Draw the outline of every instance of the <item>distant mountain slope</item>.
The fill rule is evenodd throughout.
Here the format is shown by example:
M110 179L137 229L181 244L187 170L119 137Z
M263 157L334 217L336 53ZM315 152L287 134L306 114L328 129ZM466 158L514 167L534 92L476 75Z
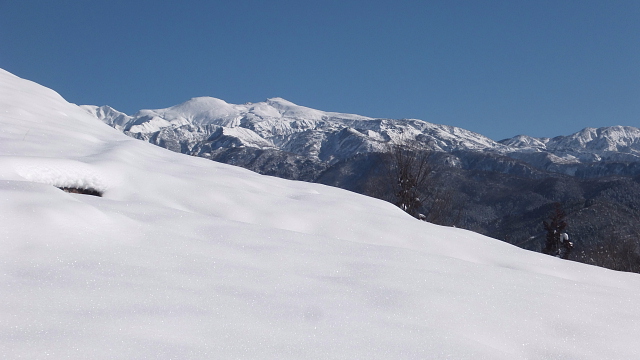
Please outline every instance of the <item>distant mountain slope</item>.
M566 136L560 136L552 138L535 138L522 135L513 138L499 141L512 149L508 155L547 169L553 171L564 172L573 175L571 165L582 164L593 164L607 162L627 163L640 161L640 129L627 126L614 126L601 128L586 128L576 133ZM562 165L566 165L562 171Z
M576 133L566 136L560 136L552 138L535 138L523 135L517 136L513 138L500 141L502 144L519 149L529 151L574 152L578 153L583 152L590 152L594 154L619 153L628 153L638 156L640 153L640 129L628 126L611 126L613 127L595 128L586 128Z

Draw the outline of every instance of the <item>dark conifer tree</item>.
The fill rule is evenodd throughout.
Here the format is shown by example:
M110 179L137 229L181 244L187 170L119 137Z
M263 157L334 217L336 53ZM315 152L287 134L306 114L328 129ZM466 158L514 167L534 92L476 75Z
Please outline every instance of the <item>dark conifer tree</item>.
M546 254L554 256L560 256L562 243L561 236L565 231L567 224L565 220L565 214L560 203L554 203L554 209L550 215L548 220L542 222L547 233L546 236L545 246L542 251ZM561 256L566 259L569 255L570 249L565 247L565 251Z

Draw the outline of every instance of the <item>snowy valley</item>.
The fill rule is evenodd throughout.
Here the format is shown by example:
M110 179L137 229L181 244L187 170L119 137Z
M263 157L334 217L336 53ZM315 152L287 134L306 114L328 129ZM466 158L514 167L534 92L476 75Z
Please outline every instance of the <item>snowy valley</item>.
M382 139L391 140L410 134L432 140L430 146L446 149L490 148L506 154L517 149L561 149L574 140L545 140L499 143L464 130L417 121L402 122L312 111L276 98L265 104L230 105L208 97L170 109L142 111L133 117L102 107L81 107L68 103L54 91L0 70L0 289L0 351L7 359L147 359L152 358L315 359L640 359L640 276L567 261L525 250L473 232L417 221L391 204L334 187L264 176L241 168L181 154L123 135L121 129L143 139L185 148L185 153L211 152L228 144L280 149L327 162L376 148ZM599 134L594 129L575 141L600 148L599 156L606 156L610 145L581 140ZM99 190L101 197L63 192L61 186ZM636 143L621 139L627 146L626 156L635 156ZM117 129L100 122L88 110Z

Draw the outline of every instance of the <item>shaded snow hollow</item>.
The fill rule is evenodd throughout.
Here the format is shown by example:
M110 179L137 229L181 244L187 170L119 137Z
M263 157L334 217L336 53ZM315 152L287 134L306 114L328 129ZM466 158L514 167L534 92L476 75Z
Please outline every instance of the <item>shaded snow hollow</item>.
M125 136L48 89L0 70L0 324L0 354L9 359L156 359L244 359L632 359L640 357L640 277L532 253L468 231L441 227L415 220L392 205L335 188L262 176L239 168L178 154ZM104 193L102 198L68 193L55 188L90 186Z

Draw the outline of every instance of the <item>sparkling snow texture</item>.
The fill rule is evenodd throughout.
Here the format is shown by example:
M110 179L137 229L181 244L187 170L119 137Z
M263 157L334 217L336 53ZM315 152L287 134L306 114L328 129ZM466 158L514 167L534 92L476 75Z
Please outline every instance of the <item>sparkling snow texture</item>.
M0 70L0 352L6 359L288 359L640 359L640 277L561 260L523 250L468 231L436 226L415 220L388 203L329 187L262 176L242 169L176 153L125 136L48 89ZM90 187L104 192L104 198L66 193L55 187Z

